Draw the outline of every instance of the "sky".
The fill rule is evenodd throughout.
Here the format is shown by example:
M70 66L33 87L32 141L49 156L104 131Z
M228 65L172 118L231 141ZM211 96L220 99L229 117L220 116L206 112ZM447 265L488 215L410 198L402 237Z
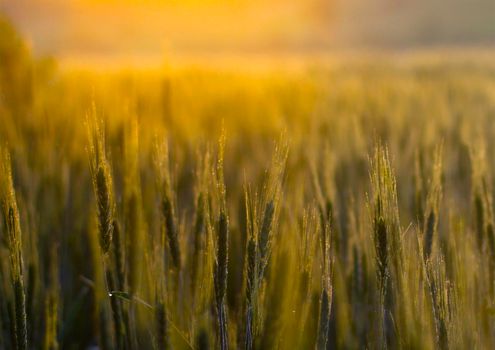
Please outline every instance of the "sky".
M0 0L0 11L8 16L25 37L36 54L60 57L140 57L144 59L169 55L276 54L309 54L352 49L398 49L424 47L495 47L495 0L263 0L37 0Z

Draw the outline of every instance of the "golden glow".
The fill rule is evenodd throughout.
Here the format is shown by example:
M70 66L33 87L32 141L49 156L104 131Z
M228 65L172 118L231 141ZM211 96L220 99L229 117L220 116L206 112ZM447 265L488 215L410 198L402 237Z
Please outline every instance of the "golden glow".
M493 0L477 0L477 5L466 11L462 0L439 0L433 3L426 0L409 1L325 0L3 0L0 4L0 12L4 11L28 39L37 54L49 54L59 57L84 59L88 58L108 60L129 58L133 61L155 61L176 56L212 57L239 55L313 55L350 49L430 47L434 44L442 47L461 46L465 44L482 46L494 41L495 29L493 22ZM442 11L448 4L449 12Z
M167 0L163 1L153 0L146 1L128 0L124 1L108 0L63 1L59 0L23 0L19 3L9 0L8 11L30 37L36 49L62 56L86 55L151 56L178 54L194 55L198 54L239 53L266 53L290 50L302 51L312 46L324 44L332 36L330 31L320 29L324 14L314 6L323 0L264 0L237 1L215 0ZM324 13L331 13L328 7Z

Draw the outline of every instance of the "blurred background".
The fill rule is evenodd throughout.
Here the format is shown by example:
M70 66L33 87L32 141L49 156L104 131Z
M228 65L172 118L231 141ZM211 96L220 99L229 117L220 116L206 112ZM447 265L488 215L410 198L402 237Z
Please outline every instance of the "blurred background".
M140 63L162 62L164 57L218 57L255 55L276 56L280 55L307 56L353 51L398 51L437 48L486 48L495 45L495 0L307 0L162 0L126 1L104 0L1 0L0 10L9 17L27 40L36 55L53 55L65 62L76 61L130 61Z

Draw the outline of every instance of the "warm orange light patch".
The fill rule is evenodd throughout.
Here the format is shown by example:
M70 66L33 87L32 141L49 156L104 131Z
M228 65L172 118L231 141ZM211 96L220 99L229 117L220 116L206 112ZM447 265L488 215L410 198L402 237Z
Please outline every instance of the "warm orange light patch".
M21 0L19 4L10 4L10 10L32 33L34 43L42 43L48 52L53 52L59 56L116 56L151 57L176 55L189 55L247 53L254 54L293 51L301 52L323 44L332 36L327 28L322 34L318 27L322 23L316 18L322 16L321 8L315 5L319 0L308 2L301 0L253 0L249 1L241 0L234 1L218 0L151 0L147 1L127 0L123 1L109 0L46 0L41 3L34 0Z

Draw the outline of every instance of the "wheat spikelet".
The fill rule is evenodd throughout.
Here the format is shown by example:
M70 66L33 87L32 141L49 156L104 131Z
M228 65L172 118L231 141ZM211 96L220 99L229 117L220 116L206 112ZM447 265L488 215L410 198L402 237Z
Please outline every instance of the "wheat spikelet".
M175 222L174 213L171 198L166 195L162 200L162 212L165 222L165 231L168 241L169 248L174 266L176 269L180 269L181 262L180 261L180 254L178 238L177 230Z
M90 167L93 183L93 187L96 200L96 204L98 220L99 240L101 250L104 255L108 253L111 245L113 230L114 206L113 183L109 166L105 152L105 141L104 132L102 128L102 122L97 120L94 111L91 120L89 116L87 120L89 147Z

